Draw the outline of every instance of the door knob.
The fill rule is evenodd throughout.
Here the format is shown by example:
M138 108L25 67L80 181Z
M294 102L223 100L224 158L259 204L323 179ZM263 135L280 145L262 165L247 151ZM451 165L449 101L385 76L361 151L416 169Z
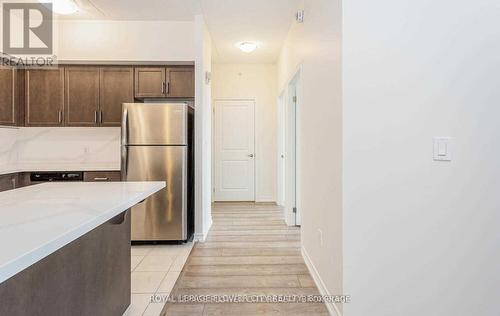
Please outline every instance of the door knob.
M249 154L248 157L253 158L254 156L254 154Z

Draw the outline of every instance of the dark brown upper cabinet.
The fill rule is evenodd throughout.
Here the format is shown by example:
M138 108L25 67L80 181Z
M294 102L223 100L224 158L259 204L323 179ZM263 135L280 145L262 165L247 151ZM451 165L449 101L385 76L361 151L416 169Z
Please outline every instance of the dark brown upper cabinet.
M135 68L135 97L139 98L160 97L166 97L166 70L164 67L158 68L148 67Z
M99 81L100 75L99 68L95 67L73 67L65 69L65 122L66 126L98 126L100 121L99 102Z
M195 91L194 86L194 67L182 66L177 66L175 67L139 67L135 68L135 97L140 98L153 98L160 97L183 98L194 98Z
M106 67L100 69L100 106L99 121L101 126L121 126L122 110L122 103L129 103L134 102L134 75L133 68Z
M32 69L26 70L25 77L25 126L63 126L64 104L64 68L51 69Z
M15 125L23 124L27 126L121 126L122 104L128 102L134 102L134 97L141 98L194 98L194 66L159 66L155 67L107 66L68 65L64 67L45 69L14 70L0 67L0 125Z
M17 74L17 70L13 68L4 67L0 67L0 125L15 126L18 122L18 114L19 106L18 108L17 86L17 82L18 78Z
M182 98L193 98L195 94L194 79L194 67L173 67L171 68L167 68L166 73L166 78L167 84L166 91L167 97Z

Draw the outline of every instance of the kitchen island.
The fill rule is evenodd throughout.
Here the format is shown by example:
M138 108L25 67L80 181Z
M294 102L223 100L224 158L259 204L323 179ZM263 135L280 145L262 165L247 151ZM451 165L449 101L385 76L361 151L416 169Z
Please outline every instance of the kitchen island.
M0 315L121 315L130 304L130 216L128 209L165 187L165 182L113 182L111 183L47 183L18 189L0 193Z

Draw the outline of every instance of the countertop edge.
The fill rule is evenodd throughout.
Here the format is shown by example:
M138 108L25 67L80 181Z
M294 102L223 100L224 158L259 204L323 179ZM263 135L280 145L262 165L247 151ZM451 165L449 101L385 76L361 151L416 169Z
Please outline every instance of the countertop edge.
M34 168L12 169L5 169L0 171L0 176L8 175L13 174L20 173L43 172L97 172L114 171L118 172L122 170L116 167L108 168L103 167L93 168L84 168L80 167L76 168L68 168L63 166L62 168L54 168L50 167L44 168Z
M156 185L152 188L143 192L134 198L114 207L102 215L82 224L76 228L55 239L50 241L43 245L23 255L8 262L2 267L0 267L0 284L32 265L36 263L96 228L103 224L137 204L153 194L159 191L165 187L167 183L155 181L150 183Z

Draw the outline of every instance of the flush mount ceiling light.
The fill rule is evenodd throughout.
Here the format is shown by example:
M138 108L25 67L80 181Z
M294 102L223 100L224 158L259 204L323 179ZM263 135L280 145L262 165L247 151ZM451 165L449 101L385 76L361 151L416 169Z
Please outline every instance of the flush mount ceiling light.
M78 6L75 1L71 0L54 0L50 1L46 0L40 0L38 1L44 4L52 4L52 11L57 14L67 15L76 13L79 9Z
M246 53L250 53L254 51L257 47L257 44L252 42L242 42L238 44L239 49L244 52Z

